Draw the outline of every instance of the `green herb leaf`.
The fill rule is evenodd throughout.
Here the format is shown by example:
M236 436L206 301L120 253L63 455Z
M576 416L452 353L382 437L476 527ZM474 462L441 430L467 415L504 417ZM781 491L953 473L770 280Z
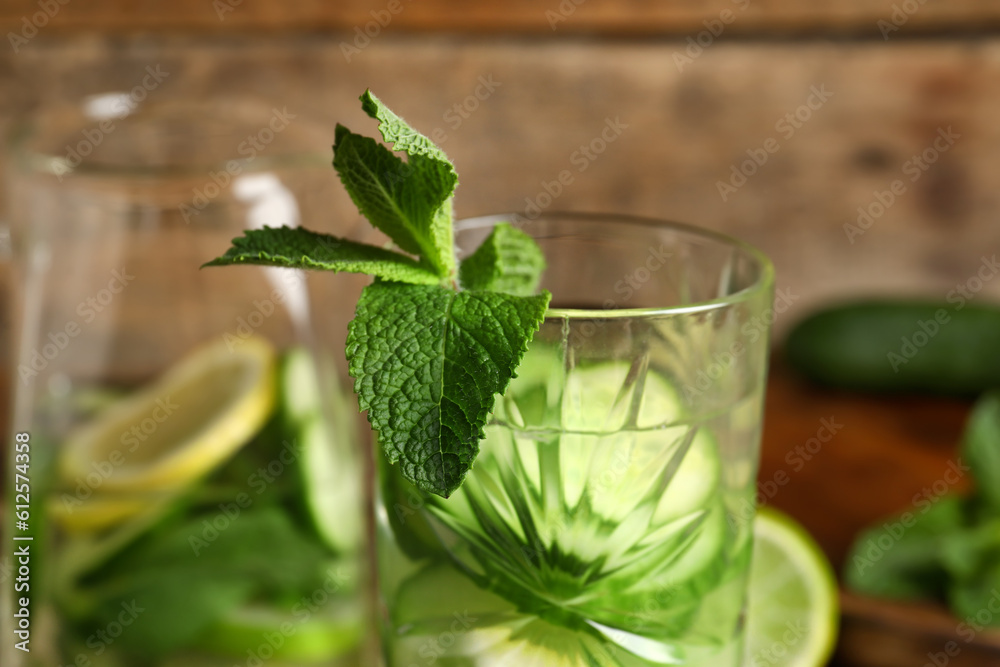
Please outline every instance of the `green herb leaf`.
M1000 512L1000 392L996 391L983 395L977 402L967 423L963 439L962 452L969 465L976 484L976 494L983 499L993 511Z
M943 542L943 563L949 574L954 580L964 580L972 578L987 570L995 563L1000 562L1000 519L992 518L983 520L949 534L948 539Z
M303 229L284 226L279 228L267 228L245 231L244 236L232 239L232 247L222 256L205 264L204 266L221 266L239 264L249 264L369 274L387 280L419 284L438 284L441 278L411 258L396 252Z
M544 255L536 243L530 236L508 224L498 224L476 251L461 263L459 276L462 286L467 289L504 292L521 296L536 294L541 276L546 266Z
M969 578L953 582L948 591L948 601L953 612L957 617L970 620L975 619L979 624L983 622L981 618L983 610L991 611L985 625L993 627L1000 626L1000 616L992 612L1000 585L1000 564L994 560L984 569Z
M199 516L156 535L116 557L82 593L85 598L96 601L86 624L106 628L126 609L131 617L130 625L117 641L122 650L136 655L157 656L188 646L213 624L240 605L259 595L279 597L283 595L308 592L320 582L328 557L322 548L303 536L279 508L265 507L238 516L222 530L212 527L213 516Z
M442 151L367 91L361 97L363 111L377 120L383 140L407 155L406 161L372 138L361 136L340 125L336 127L333 165L352 200L372 225L390 237L401 250L418 258L334 238L334 245L318 243L325 237L301 230L264 229L234 240L232 249L208 265L250 263L371 273L378 280L362 294L349 335L347 353L360 404L379 433L389 461L401 463L402 475L424 490L446 496L456 489L471 467L497 393L504 392L547 308L550 294L534 295L545 264L541 251L527 235L504 224L494 229L484 245L463 263L461 277L468 291L458 291L452 224L452 197L458 182L456 170Z
M389 462L399 463L403 476L423 490L447 497L460 485L478 453L483 430L497 394L504 392L546 311L550 294L522 297L492 292L456 292L445 288L377 282L364 289L349 331L346 350L360 405L378 434Z
M848 586L855 591L873 596L900 599L934 598L943 596L949 580L945 565L944 544L964 529L965 517L963 501L958 496L945 496L918 512L907 512L882 522L879 526L864 532L857 538L845 563L844 578Z
M395 150L405 152L411 157L419 156L428 158L438 164L441 170L451 172L451 179L457 184L457 175L452 164L445 153L429 139L415 130L400 117L388 108L369 89L359 98L362 102L362 109L371 117L379 121L379 130L384 140L393 144Z
M452 197L458 181L454 168L441 150L388 109L369 92L361 97L364 110L380 122L379 128L385 140L394 144L394 150L407 152L407 163L373 139L357 135L339 124L336 131L334 166L353 201L373 225L388 235L402 250L420 255L431 268L443 277L453 276L455 269L452 224Z

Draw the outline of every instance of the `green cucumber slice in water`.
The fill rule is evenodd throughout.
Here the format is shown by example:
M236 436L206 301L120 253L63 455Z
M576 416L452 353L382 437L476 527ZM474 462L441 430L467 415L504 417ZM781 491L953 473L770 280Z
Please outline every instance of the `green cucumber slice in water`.
M562 427L571 432L613 433L621 429L641 430L676 423L682 415L682 401L676 389L661 375L651 370L641 373L625 362L606 362L590 365L581 365L571 370L566 378L562 399Z
M654 523L660 523L689 514L709 505L719 486L721 478L721 462L716 441L707 429L699 428L695 434L692 442L660 499L654 517Z
M296 347L287 351L281 360L279 374L279 401L286 428L298 442L300 449L299 466L304 500L308 515L319 537L332 549L341 553L349 552L357 548L362 539L361 467L351 448L349 415L335 403L336 396L331 397L329 420L324 416L324 397L317 368L318 359L305 347Z
M721 464L716 441L707 428L684 423L684 409L680 394L665 378L653 371L647 371L641 382L630 376L631 367L624 363L607 363L586 367L578 367L569 374L562 404L563 423L571 432L563 435L560 452L569 502L573 504L585 490L596 512L611 519L622 520L653 494L660 493L653 522L659 524L693 513L709 505L721 481ZM666 476L670 478L663 492L657 491ZM604 432L600 437L577 432Z
M445 564L432 564L415 574L401 586L395 605L394 624L400 634L395 640L402 654L424 656L430 640L444 636L452 643L446 656L436 656L435 665L460 667L470 664L504 667L591 667L593 656L611 657L600 640L591 634L570 630L518 610L512 603L479 587L455 569ZM620 652L614 652L617 662L595 663L630 667L642 667L645 663ZM390 660L390 667L404 667L410 664L406 659Z
M322 411L321 389L313 355L304 347L296 347L288 350L284 355L280 363L279 376L280 390L279 394L281 409L287 421L293 424L299 424L309 420Z
M348 607L333 603L314 611L301 605L289 610L260 605L251 605L239 608L214 625L198 643L199 649L222 655L245 657L249 651L260 651L261 647L267 647L268 653L274 652L270 659L301 662L326 662L356 647L362 631L355 611Z
M311 519L318 534L331 548L340 553L347 553L357 548L362 538L361 481L359 471L352 461L344 461L341 443L336 442L325 420L317 415L303 425L299 433L301 452L300 458L304 497Z

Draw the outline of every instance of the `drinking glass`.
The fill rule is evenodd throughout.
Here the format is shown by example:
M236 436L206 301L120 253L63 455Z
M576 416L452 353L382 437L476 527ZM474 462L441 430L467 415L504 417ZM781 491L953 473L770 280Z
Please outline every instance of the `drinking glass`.
M542 285L553 293L553 303L504 397L499 397L476 462L459 490L447 499L418 491L380 456L376 517L383 653L389 667L600 666L644 667L663 664L732 667L741 664L752 519L768 347L768 309L772 303L773 271L769 261L755 249L719 234L677 224L616 216L545 214L522 227L539 243L549 263ZM461 222L456 238L462 252L470 253L502 217Z
M243 98L139 104L129 93L92 97L76 107L45 110L15 131L10 149L8 199L17 266L19 340L14 358L15 407L5 475L4 551L17 576L4 578L4 633L2 665L140 666L323 665L350 667L370 662L362 653L368 620L363 479L354 397L341 383L345 326L362 283L340 280L335 286L302 272L259 266L198 269L228 248L231 239L261 225L327 226L335 178L329 164L330 131L284 110Z

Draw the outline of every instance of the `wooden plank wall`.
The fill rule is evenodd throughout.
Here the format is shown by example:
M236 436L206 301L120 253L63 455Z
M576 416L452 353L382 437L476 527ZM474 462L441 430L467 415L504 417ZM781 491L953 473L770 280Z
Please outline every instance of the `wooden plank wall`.
M428 134L439 128L462 178L456 204L460 215L525 209L562 170L571 169L575 179L553 203L552 208L625 212L688 221L736 234L759 245L773 257L792 308L777 321L780 330L813 303L863 291L916 293L941 297L971 278L997 248L997 156L1000 152L1000 42L992 38L786 41L720 40L687 62L684 41L581 37L496 37L384 34L347 60L341 49L344 35L39 37L19 54L0 51L0 123L39 106L71 102L89 94L136 86L151 65L170 74L149 99L249 92L333 127L335 121L371 130L355 99L367 85ZM621 134L591 161L580 162L578 150L596 140L609 119L622 122ZM345 195L332 217L358 216ZM999 280L986 282L979 296L1000 295ZM890 194L895 180L902 194Z
M283 3L272 0L90 0L83 2L60 0L7 0L0 9L0 25L5 33L41 11L51 17L35 21L49 30L70 34L84 30L106 32L161 31L166 30L208 32L216 34L248 31L350 31L372 19L372 13L391 11L393 30L487 33L549 33L555 28L569 32L660 36L682 34L703 29L703 21L718 18L726 9L740 15L740 21L730 29L733 34L870 34L880 31L879 20L892 20L894 12L909 32L934 33L956 29L977 31L996 26L1000 18L1000 6L988 0L962 0L958 2L930 2L926 0L842 0L833 3L822 0L626 0L491 0L472 2L462 0L351 0L344 2L313 0Z
M623 212L686 221L736 234L762 247L775 261L786 306L775 324L778 335L810 308L827 300L860 293L904 293L943 298L990 265L997 243L1000 82L1000 42L993 32L1000 10L995 2L793 2L789 0L715 0L711 2L578 0L457 3L450 0L333 3L238 0L159 2L10 0L0 7L0 130L33 110L139 84L150 66L168 73L149 100L249 93L331 127L337 121L372 130L355 98L368 85L428 134L439 128L463 179L456 203L460 215L524 210L563 169L574 176L551 208ZM618 119L622 132L597 156L580 161L580 150ZM313 227L336 227L358 215L341 192L328 220L308 221ZM1000 298L1000 282L987 279L976 298ZM384 28L370 23L385 10L392 18Z

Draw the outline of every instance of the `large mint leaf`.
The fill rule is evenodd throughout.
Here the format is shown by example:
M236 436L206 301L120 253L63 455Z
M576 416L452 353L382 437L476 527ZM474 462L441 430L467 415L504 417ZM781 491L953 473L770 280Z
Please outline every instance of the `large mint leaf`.
M546 311L550 294L523 297L491 292L456 292L445 288L377 282L365 288L349 328L347 355L361 409L368 410L368 419L377 432L389 462L400 464L402 475L423 490L447 497L460 485L478 453L480 440L496 395L504 392Z
M387 109L370 92L362 97L364 110L380 121L380 130L386 140L394 144L394 150L407 152L408 158L406 162L372 139L355 134L342 126L337 126L334 150L334 165L353 201L372 224L386 233L404 250L419 255L441 276L451 276L455 269L452 229L452 208L451 197L457 185L457 176L453 167L442 152L428 139L411 128L400 118Z
M244 236L233 239L231 248L222 256L205 264L205 266L221 266L239 264L250 264L370 274L386 280L420 284L438 284L441 278L409 257L392 251L298 228L280 227L246 231Z
M465 289L495 291L524 296L536 293L541 276L546 266L544 255L534 240L527 234L507 224L498 224L475 252L460 264L460 281Z

